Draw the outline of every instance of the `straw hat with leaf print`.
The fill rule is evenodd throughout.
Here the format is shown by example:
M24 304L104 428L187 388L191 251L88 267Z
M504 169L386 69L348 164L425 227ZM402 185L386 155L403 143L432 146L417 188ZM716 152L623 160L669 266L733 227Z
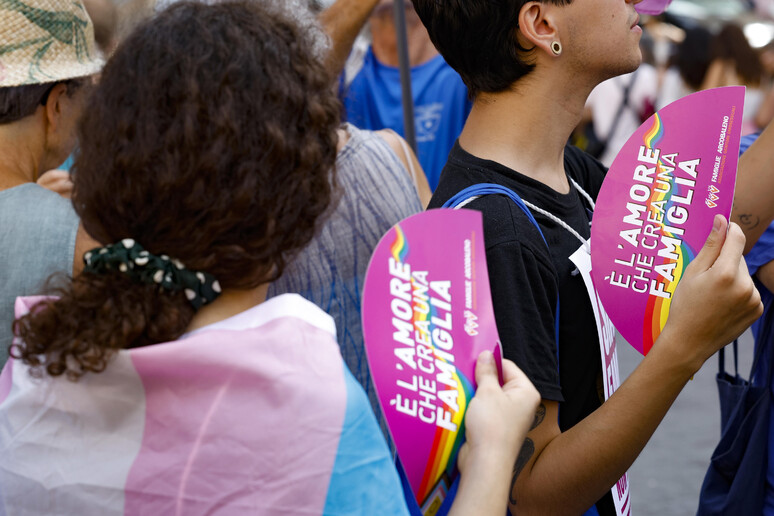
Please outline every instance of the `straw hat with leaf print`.
M6 87L55 82L92 75L99 71L103 63L95 47L93 26L81 0L0 0L0 87Z

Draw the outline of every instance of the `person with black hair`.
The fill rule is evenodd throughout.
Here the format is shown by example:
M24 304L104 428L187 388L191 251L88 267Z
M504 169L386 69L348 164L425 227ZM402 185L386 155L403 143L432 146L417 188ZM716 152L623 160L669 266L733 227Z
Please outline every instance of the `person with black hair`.
M589 236L590 213L606 171L599 162L566 144L583 111L588 95L601 81L635 70L641 62L639 17L634 7L640 0L412 0L437 49L464 80L474 98L472 111L445 167L429 207L438 207L466 188L482 183L496 183L519 195L537 220L539 231L515 202L503 195L482 195L465 206L483 212L486 253L496 322L505 354L523 369L541 393L542 403L513 470L509 509L517 515L627 514L630 508L624 476L687 381L712 354L742 332L761 312L760 298L743 266L742 251L763 231L755 223L774 218L774 203L758 194L762 182L774 193L774 173L751 179L759 171L771 166L773 158L763 145L741 164L734 217L742 227L718 217L705 245L685 273L673 297L669 320L647 357L611 397L603 404L601 350L593 311L584 282L568 258ZM773 141L773 131L762 139Z

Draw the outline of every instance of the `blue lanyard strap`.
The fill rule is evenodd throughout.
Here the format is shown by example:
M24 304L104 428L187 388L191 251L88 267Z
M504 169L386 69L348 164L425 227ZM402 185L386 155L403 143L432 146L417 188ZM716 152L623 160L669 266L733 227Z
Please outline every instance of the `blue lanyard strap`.
M530 221L537 229L547 246L548 245L541 229L534 217L531 211L525 204L523 200L512 190L501 185L489 183L480 183L468 187L459 192L444 203L442 208L455 208L472 197L493 194L501 194L510 198L525 214Z

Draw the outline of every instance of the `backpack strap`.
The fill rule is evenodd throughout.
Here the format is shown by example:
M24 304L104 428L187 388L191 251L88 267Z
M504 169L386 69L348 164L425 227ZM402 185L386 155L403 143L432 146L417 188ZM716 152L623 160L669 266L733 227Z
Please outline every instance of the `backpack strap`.
M525 214L530 221L538 231L546 244L548 245L541 229L534 217L531 211L520 197L520 196L510 189L501 185L490 183L481 183L467 187L445 202L442 207L457 209L462 207L480 196L492 194L501 194L510 198Z

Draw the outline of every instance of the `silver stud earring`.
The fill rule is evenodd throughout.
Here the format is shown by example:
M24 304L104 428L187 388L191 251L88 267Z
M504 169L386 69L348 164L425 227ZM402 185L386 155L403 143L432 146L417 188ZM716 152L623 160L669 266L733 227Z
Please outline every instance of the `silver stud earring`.
M562 51L562 46L558 41L554 41L551 45L551 49L554 55L557 56L561 55Z

